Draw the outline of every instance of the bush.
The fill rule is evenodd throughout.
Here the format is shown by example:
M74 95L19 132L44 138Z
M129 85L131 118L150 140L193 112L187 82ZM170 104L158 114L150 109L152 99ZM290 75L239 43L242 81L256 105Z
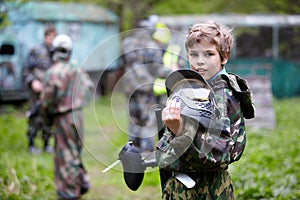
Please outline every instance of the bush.
M230 170L232 175L233 182L235 186L237 199L300 199L300 192L297 187L300 183L300 176L299 172L300 168L299 146L297 142L300 138L300 124L295 118L300 112L299 98L293 98L295 99L275 100L274 103L274 107L276 114L277 127L272 130L266 130L262 129L258 130L249 130L247 134L248 139L246 148L241 160L231 166Z

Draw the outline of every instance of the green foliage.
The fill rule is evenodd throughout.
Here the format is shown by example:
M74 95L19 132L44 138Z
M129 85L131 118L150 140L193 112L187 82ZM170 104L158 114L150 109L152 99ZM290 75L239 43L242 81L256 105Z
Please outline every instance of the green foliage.
M243 0L233 0L229 1L219 0L212 0L208 1L204 0L172 0L168 1L160 0L142 0L144 1L130 0L125 1L119 0L89 0L85 2L94 3L110 9L116 13L120 17L121 31L128 30L137 26L138 21L147 18L150 14L165 15L194 14L223 14L229 13L252 14L270 14L274 13L281 14L298 14L300 11L300 0L275 0L271 1L267 0L259 0L255 1ZM64 2L83 2L79 0L64 0Z
M208 1L202 0L173 0L169 1L159 0L142 0L144 1L130 0L125 1L119 0L88 0L83 3L93 3L109 9L115 12L119 16L120 22L120 30L123 31L135 28L140 20L147 18L150 14L165 15L194 14L223 14L229 13L252 14L256 13L263 14L270 14L274 13L281 14L298 14L300 11L300 0L275 0L271 1L267 0L259 0L255 1L243 0L233 0L229 1L219 0L212 0ZM82 0L49 0L47 1L63 2L82 3ZM30 0L23 0L16 2L20 4L24 3Z
M0 199L12 199L16 200L31 199L47 199L47 195L54 192L52 156L51 155L35 156L29 155L26 150L27 146L26 137L26 121L24 113L16 111L13 107L6 107L2 111L0 117L0 139L1 143L0 148L0 191Z
M295 118L300 112L299 98L293 98L295 99L275 100L274 107L276 114L277 127L273 130L248 130L248 136L247 147L241 160L234 164L232 164L230 169L235 187L237 199L300 199L300 194L298 187L300 180L299 172L300 168L300 156L299 158L300 149L297 143L300 139L300 125Z
M300 148L298 144L300 140L300 124L295 118L300 112L299 98L275 100L273 106L276 112L277 127L273 130L248 128L248 140L244 154L238 162L232 164L229 168L235 189L236 199L274 199L279 200L300 198L300 193L298 187L300 183L300 156L299 158ZM137 192L130 191L125 184L120 164L106 173L100 172L106 167L117 159L117 154L126 141L127 137L122 130L127 128L127 116L125 102L122 95L114 97L117 103L112 103L110 97L102 97L85 109L85 127L83 160L91 177L91 191L82 199L128 199L145 200L160 199L161 194L158 170L150 169L145 175L143 183ZM21 200L25 199L36 200L51 200L56 198L53 171L53 156L48 154L34 156L27 153L26 130L26 120L23 108L20 112L11 107L1 108L0 122L0 152L0 199L5 199ZM112 110L118 110L116 115Z
M121 24L122 30L126 30L136 26L138 21L146 17L151 14L164 15L194 14L225 14L229 13L252 14L271 14L275 13L280 14L298 14L300 11L300 7L294 5L300 5L298 0L296 2L293 0L277 0L273 1L265 0L252 1L246 0L233 0L229 1L219 0L213 0L209 1L201 0L180 0L174 1L153 0L139 1L133 0L127 1L113 0L115 1L107 0L99 0L96 2L102 2L99 4L105 5L117 13L121 20Z

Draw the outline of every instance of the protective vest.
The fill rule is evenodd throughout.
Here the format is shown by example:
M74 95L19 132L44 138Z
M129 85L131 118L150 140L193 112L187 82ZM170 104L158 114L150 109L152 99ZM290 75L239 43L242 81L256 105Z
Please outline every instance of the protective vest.
M174 45L174 44L168 46L163 56L162 61L165 68L171 69L172 67L177 65L178 59L179 54L181 50L181 47L178 45ZM153 88L153 92L155 96L158 96L166 94L165 82L165 78L156 78L154 82Z

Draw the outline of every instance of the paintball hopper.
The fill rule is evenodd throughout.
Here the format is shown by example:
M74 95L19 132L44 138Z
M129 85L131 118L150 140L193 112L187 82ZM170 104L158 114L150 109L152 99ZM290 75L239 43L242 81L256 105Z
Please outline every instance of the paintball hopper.
M134 146L132 142L128 142L122 149L119 154L119 158L122 164L123 170L124 179L126 184L131 190L136 191L142 183L144 175L144 172L147 166L156 165L153 163L146 163L142 158L138 148Z
M203 77L195 71L187 69L182 69L173 72L168 76L165 83L168 97L176 100L181 102L181 115L188 118L195 120L200 123L203 127L208 128L214 126L216 117L220 116L219 115L219 111L217 109L216 102L214 98L214 93L213 91Z
M26 112L26 117L31 119L32 118L37 117L40 112L41 105L41 101L36 101L32 107L31 107L29 111Z

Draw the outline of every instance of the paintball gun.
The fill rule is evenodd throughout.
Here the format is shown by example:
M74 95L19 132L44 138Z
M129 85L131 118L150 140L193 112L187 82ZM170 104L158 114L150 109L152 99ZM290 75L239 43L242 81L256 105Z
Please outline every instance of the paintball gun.
M153 168L157 166L157 164L156 159L147 160L143 159L140 153L138 148L134 146L133 142L129 141L124 146L121 150L118 155L118 160L114 162L103 170L102 172L104 173L108 171L114 167L116 165L121 162L122 164L123 170L123 174L126 185L132 190L135 191L138 189L142 182L144 177L144 173L147 167L151 167ZM161 114L162 114L162 110L161 108L157 108L156 110L155 108L155 113L157 124L158 135L159 139L162 137L164 131L164 127Z
M39 114L41 106L41 101L37 100L39 101L36 101L32 107L31 107L29 111L26 112L26 116L29 120L30 119L35 117Z
M148 166L153 168L157 166L156 161L155 159L149 160L147 160L143 159L140 153L138 148L133 145L133 142L130 141L125 144L121 150L118 155L118 160L117 160L103 170L102 173L104 173L108 171L114 167L116 165L121 162L122 163L124 180L126 184L131 190L136 191L142 183L144 175L144 172Z
M198 122L205 128L209 128L210 126L214 126L216 117L220 114L216 108L216 102L214 98L214 93L202 76L196 72L191 70L184 69L182 70L177 70L169 75L166 80L166 86L168 97L174 98L178 99L181 103L180 111L182 115ZM148 166L153 168L158 166L156 159L148 160L143 159L138 148L134 146L133 142L127 142L118 155L118 160L113 163L102 171L104 173L106 172L120 162L122 163L124 177L126 184L131 190L136 191L142 183L145 171ZM156 108L155 113L157 124L158 139L161 139L167 128L162 121L162 108ZM159 168L160 174L161 187L163 188L166 182L171 176L172 172L163 168ZM181 174L178 179L183 180L183 182L187 182L189 186L194 184L190 184L190 180Z

